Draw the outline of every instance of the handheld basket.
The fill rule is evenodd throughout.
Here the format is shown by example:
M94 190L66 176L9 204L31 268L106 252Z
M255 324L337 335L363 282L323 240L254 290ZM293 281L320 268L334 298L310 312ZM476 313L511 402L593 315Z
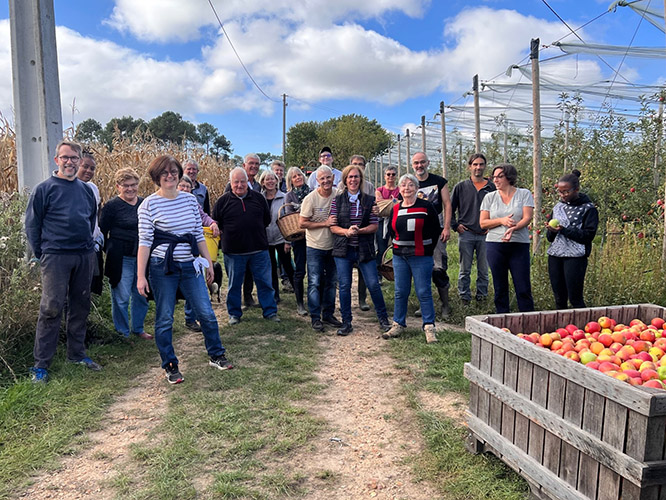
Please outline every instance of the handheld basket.
M300 240L304 238L305 234L304 230L300 228L299 221L300 215L298 211L290 214L280 215L280 212L288 205L286 204L281 206L278 212L277 226L285 239L290 242Z
M379 200L376 203L378 209L378 213L379 217L385 218L389 218L391 217L394 204L398 202L398 201L392 198L393 199Z
M394 281L394 272L392 262L392 246L389 246L382 256L382 263L378 267L378 271L381 276L386 279L390 281Z

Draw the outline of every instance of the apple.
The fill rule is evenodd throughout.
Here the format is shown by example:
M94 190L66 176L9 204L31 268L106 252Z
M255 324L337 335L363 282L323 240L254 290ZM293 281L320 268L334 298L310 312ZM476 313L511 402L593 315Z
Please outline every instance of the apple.
M585 365L596 360L597 359L597 355L589 351L587 352L580 353L580 362ZM666 372L666 366L665 368L664 366L665 370Z
M645 382L643 383L643 387L646 387L658 389L665 389L664 385L660 380L656 379L652 379Z
M663 328L665 321L665 320L659 317L656 317L651 320L651 325L658 329L658 330L663 329Z
M641 377L644 382L653 379L659 379L659 376L657 371L653 369L646 369L640 372L641 376Z
M659 379L662 380L666 379L666 366L661 366L657 368L657 372L659 376Z
M597 322L599 322L598 323L602 329L606 329L611 327L611 322L610 318L603 316L605 317L600 317Z
M585 325L585 332L590 333L600 332L601 328L598 322L594 321L591 321Z
M553 218L548 223L551 228L558 228L560 225L559 219Z

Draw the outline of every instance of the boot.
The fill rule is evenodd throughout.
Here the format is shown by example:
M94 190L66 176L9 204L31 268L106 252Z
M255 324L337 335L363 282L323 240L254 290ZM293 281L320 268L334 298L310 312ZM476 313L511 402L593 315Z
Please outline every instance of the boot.
M449 286L442 288L437 288L439 294L441 305L441 314L443 319L448 318L451 312L451 309L449 303Z
M302 316L308 315L308 311L305 309L303 297L304 297L304 285L303 278L299 280L294 280L294 292L297 304L297 313Z

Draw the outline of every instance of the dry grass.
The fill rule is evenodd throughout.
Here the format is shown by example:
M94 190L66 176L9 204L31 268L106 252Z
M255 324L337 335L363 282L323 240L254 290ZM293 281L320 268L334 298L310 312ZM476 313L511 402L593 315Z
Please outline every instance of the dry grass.
M96 143L82 144L85 148L93 152L97 163L97 170L93 180L99 188L103 204L117 194L113 180L115 172L120 168L129 167L135 169L141 178L139 194L144 197L155 191L155 186L147 173L148 165L156 157L163 154L171 154L182 162L189 158L195 159L201 165L198 180L208 187L212 204L222 194L227 183L229 170L235 165L229 162L218 161L215 157L208 155L200 148L186 148L176 145L166 144L153 138L150 133L137 132L131 137L122 137L118 134L114 139L111 151L105 144ZM16 144L14 131L4 117L0 116L0 165L2 169L0 180L0 192L11 193L17 191L18 187ZM65 135L71 135L73 130L67 130Z

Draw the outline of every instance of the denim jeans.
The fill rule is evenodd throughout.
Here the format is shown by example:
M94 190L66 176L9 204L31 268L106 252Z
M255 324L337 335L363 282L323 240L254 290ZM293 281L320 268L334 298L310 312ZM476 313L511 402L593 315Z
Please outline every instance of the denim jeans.
M148 302L146 298L139 294L136 286L137 278L137 261L136 257L123 256L122 265L122 272L120 281L115 288L111 288L112 308L112 317L116 331L127 337L132 333L138 334L144 332L144 322L148 309ZM130 329L129 312L131 307L131 327Z
M413 276L415 291L421 307L423 325L435 323L435 310L432 296L431 279L433 267L433 258L429 256L415 256L405 257L393 254L393 266L395 281L394 315L393 320L402 326L406 326L407 305Z
M510 306L508 274L511 273L518 304L519 311L524 312L534 311L534 303L531 290L530 271L530 243L498 242L487 242L487 255L493 278L495 307L497 313L510 313Z
M327 318L333 316L335 309L335 300L337 280L337 276L335 262L332 256L332 250L322 250L307 246L306 251L308 282L308 288L307 292L308 300L308 307L312 320Z
M379 284L376 263L374 259L364 262L358 262L358 249L355 247L347 246L347 257L334 257L339 283L339 293L340 309L343 323L352 323L351 295L352 275L354 264L358 265L359 273L359 277L363 276L367 287L370 292L377 316L379 320L387 319L387 314L386 307L381 288Z
M42 292L34 346L35 367L48 369L56 352L63 309L67 300L67 358L76 362L86 357L85 345L86 323L90 307L90 286L96 261L95 252L84 254L43 254L40 259L40 266L42 285Z
M476 298L481 299L487 297L489 280L488 273L488 265L486 251L486 236L477 234L470 231L464 231L459 237L460 270L458 280L458 292L461 299L469 301L472 299L471 290L471 272L475 251L477 262Z
M246 255L230 254L224 254L224 262L229 280L227 298L227 310L230 317L234 316L238 318L242 317L241 300L241 291L245 279L246 269L250 268L252 276L257 287L257 296L263 311L263 316L268 317L277 314L277 306L271 280L271 264L268 250L258 252Z
M188 300L186 300L184 306L185 323L193 323L198 320L197 319L196 314L192 305Z
M150 268L149 281L155 300L155 328L154 337L162 362L162 369L170 363L178 364L178 360L175 354L172 342L173 324L173 317L176 301L176 295L179 288L186 299L190 301L200 322L208 355L213 358L224 354L225 350L221 343L219 334L218 323L210 302L204 274L197 275L192 262L175 262L175 271L169 275L164 274L164 259L151 257L149 262Z

